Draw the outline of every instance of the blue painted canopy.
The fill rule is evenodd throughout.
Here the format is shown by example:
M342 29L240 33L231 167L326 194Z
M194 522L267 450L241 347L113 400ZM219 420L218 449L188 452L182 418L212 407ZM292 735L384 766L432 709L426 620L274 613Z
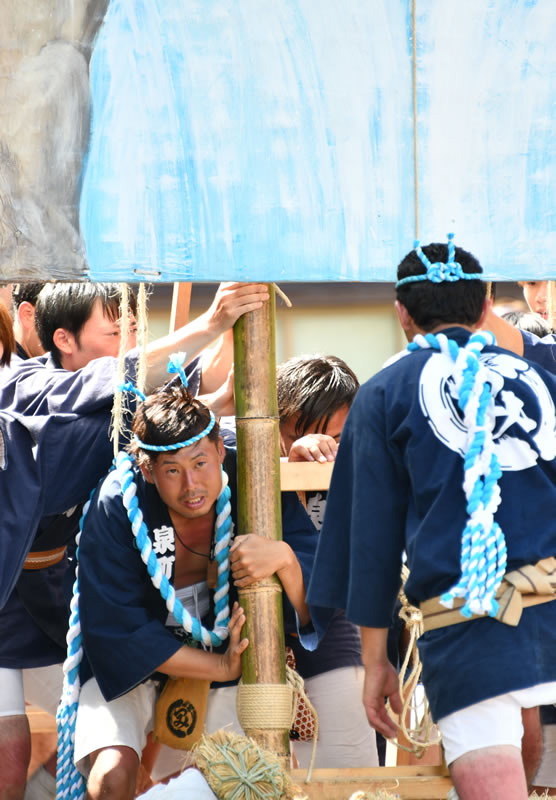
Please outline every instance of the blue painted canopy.
M556 278L556 136L556 16L552 2L501 0L415 0L415 20L410 0L272 0L111 0L91 61L92 135L82 186L80 218L92 280L221 280L392 281L398 261L411 248L417 225L423 242L443 240L454 229L457 242L475 253L492 279ZM417 187L414 178L414 146L418 155Z

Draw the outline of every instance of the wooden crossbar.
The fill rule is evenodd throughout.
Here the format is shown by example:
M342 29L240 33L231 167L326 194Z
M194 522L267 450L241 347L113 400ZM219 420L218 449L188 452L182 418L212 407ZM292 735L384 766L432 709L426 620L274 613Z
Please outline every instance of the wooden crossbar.
M316 462L288 462L287 459L280 459L280 471L281 487L282 491L323 491L329 488L334 462L328 462L324 463Z
M293 781L301 789L301 796L305 795L310 800L347 800L357 791L372 793L380 790L387 791L401 800L444 800L453 784L444 766L397 766L393 767L326 769L314 769L310 784L305 783L306 770L292 770L291 775Z

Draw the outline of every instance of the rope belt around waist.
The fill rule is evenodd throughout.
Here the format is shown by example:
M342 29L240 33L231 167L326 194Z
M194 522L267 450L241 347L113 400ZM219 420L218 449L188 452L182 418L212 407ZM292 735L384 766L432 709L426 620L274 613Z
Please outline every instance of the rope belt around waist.
M66 551L66 546L63 546L50 550L29 552L25 560L23 567L24 570L36 570L45 568L59 563L63 558Z
M520 620L523 608L549 602L556 599L556 557L550 557L541 560L534 565L526 565L506 574L496 594L499 607L494 619L511 626L517 626ZM423 617L424 632L476 619L482 619L484 615L463 616L459 610L466 602L464 598L456 598L452 609L448 609L440 603L440 596L421 602L420 607Z

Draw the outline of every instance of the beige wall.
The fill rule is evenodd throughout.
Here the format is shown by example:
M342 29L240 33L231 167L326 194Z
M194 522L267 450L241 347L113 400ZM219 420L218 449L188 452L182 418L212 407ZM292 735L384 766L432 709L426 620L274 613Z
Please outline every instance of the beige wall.
M347 362L362 382L379 370L387 359L406 345L398 325L393 303L374 305L338 305L328 304L307 308L297 301L293 308L287 308L279 302L276 318L277 363L295 355L316 353L339 356ZM149 339L156 338L168 332L170 301L163 305L158 304L149 310ZM202 309L194 308L190 315L190 319L196 318Z
M277 312L277 361L281 362L294 355L317 353L342 357L354 371L362 383L381 368L385 361L405 345L393 307L384 305L372 307L348 307L301 309L289 309Z

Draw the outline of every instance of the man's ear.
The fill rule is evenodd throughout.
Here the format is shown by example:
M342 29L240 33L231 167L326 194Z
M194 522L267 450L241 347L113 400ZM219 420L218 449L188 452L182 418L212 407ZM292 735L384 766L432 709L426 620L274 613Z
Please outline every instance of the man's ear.
M27 300L20 303L17 309L17 313L20 324L23 329L27 331L32 330L34 326L35 310L35 306Z
M493 302L491 298L486 297L483 303L483 306L480 318L474 327L480 329L485 327L486 320L489 315L491 310L493 307Z
M143 463L139 465L142 474L146 482L154 484L154 480L152 474L150 466L150 462L146 463Z
M221 436L219 436L218 441L217 448L221 465L223 462L226 454L223 440Z
M411 341L418 329L413 319L404 305L398 300L396 300L394 305L398 316L399 322L408 340Z
M59 328L54 331L53 337L53 341L59 352L65 355L70 356L76 351L76 343L75 336L67 330L62 328Z

